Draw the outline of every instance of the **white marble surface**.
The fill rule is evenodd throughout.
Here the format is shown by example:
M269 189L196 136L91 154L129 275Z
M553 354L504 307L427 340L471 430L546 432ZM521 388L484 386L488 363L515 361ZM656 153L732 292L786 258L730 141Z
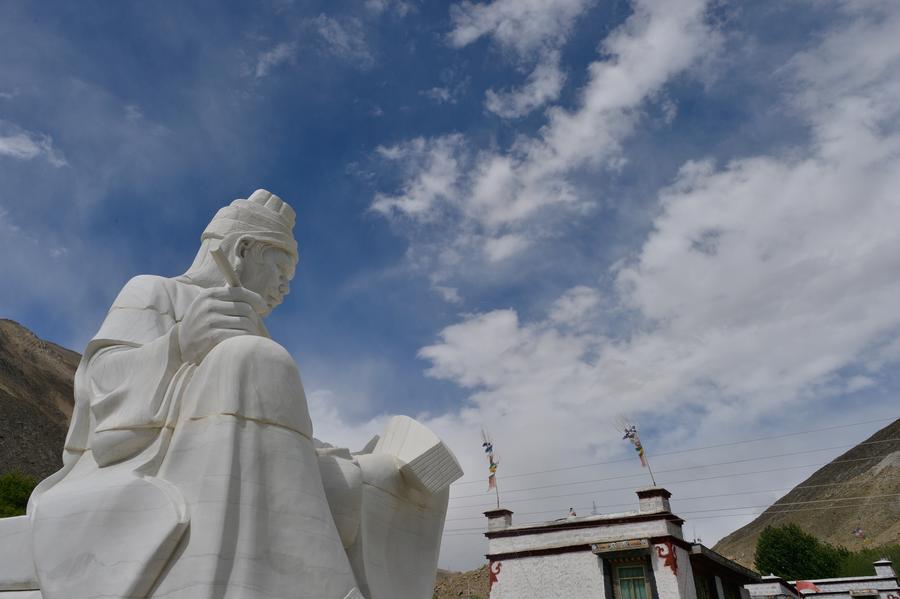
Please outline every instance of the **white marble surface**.
M463 474L452 452L426 427L408 417L393 417L376 445L369 451L354 454L338 449L320 450L319 460L327 496L358 583L364 595L370 599L416 599L429 597L433 591L440 539L447 507L450 483ZM425 484L407 467L410 463L431 464L425 470L429 484Z
M449 496L449 485L463 474L451 451L428 429L411 418L399 416L391 419L386 430L371 454L356 456L363 475L363 495L359 539L349 550L350 559L362 589L370 599L427 599L433 592L440 542Z
M32 557L32 544L29 520L27 516L20 516L0 519L0 591L12 591L38 589L38 583Z
M0 599L168 598L417 599L431 596L450 483L463 474L451 452L431 431L408 417L393 418L379 441L357 456L340 449L317 449L299 372L287 351L271 339L262 320L288 293L297 253L292 233L294 211L278 197L260 189L247 200L237 200L220 211L203 233L201 248L191 268L179 278L137 276L122 290L84 355L75 380L76 406L66 443L63 469L35 489L26 517L0 523ZM235 272L229 287L209 251L220 247Z

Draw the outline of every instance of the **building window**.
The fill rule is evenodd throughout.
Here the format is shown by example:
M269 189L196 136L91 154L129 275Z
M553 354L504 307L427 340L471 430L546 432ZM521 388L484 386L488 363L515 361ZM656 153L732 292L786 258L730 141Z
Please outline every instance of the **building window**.
M615 575L616 599L650 599L650 595L644 565L640 563L634 563L625 565L617 565L615 568Z

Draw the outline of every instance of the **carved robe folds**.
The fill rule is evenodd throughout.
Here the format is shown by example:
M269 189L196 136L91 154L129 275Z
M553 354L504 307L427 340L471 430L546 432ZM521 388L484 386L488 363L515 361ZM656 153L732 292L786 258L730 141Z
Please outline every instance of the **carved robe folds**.
M265 337L241 336L220 343L197 365L185 364L180 357L177 324L201 289L182 280L143 276L130 281L117 298L102 327L85 352L75 380L76 407L66 444L65 467L38 487L29 506L36 573L44 599L75 599L93 597L252 598L382 599L419 596L430 582L422 580L422 568L432 582L450 482L462 474L454 458L431 432L408 418L393 419L387 435L366 455L352 456L345 450L315 450L304 391L292 358L280 345Z

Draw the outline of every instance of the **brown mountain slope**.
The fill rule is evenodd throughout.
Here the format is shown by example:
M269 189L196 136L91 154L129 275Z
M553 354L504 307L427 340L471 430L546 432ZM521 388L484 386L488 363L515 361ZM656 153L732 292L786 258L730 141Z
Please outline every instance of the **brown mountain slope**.
M11 320L0 319L0 474L15 470L33 476L39 480L48 476L61 467L62 448L73 406L73 377L80 358L79 354L39 338L26 328Z
M809 533L831 544L844 546L852 550L900 542L900 462L900 418L817 471L750 523L719 541L714 548L719 553L752 568L756 542L762 530L768 525L796 524ZM865 541L850 534L857 526L862 527L866 535Z
M487 566L473 570L462 572L455 572L439 569L433 596L437 599L487 599L489 595L489 588Z

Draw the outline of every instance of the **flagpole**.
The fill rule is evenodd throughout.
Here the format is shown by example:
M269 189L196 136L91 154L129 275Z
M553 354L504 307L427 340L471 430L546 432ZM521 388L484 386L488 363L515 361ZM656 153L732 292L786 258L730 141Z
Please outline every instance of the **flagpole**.
M656 482L649 461L646 450L644 449L639 437L637 426L633 424L629 424L623 423L625 436L624 434L623 440L629 440L633 445L637 452L641 462L642 466L647 467L651 478L652 485L656 488Z
M658 486L657 485L650 465L649 458L645 456L648 470L651 477L651 480L654 487Z
M495 486L496 501L498 511L500 509L499 488L499 481L500 480L495 477L495 483L494 488Z

